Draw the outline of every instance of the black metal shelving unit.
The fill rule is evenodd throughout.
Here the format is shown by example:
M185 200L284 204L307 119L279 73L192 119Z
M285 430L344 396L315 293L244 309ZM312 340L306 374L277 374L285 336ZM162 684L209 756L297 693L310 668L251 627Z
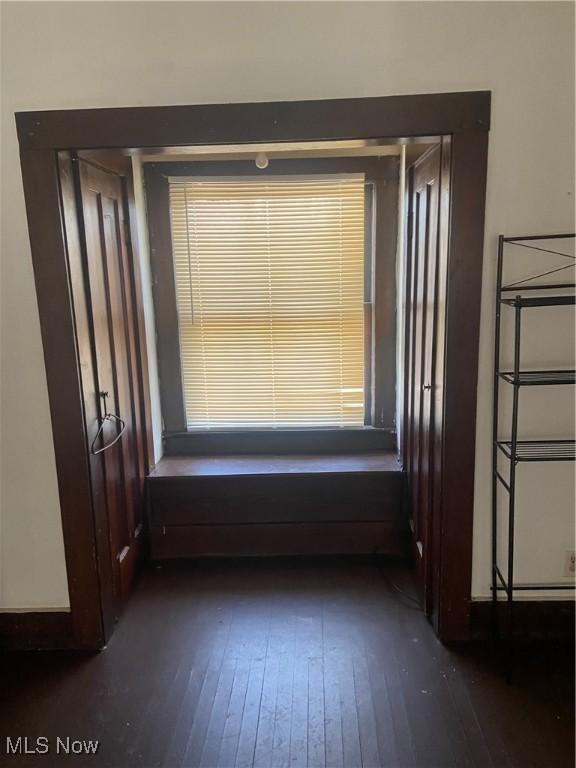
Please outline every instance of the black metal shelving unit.
M572 306L576 304L576 282L536 282L543 278L575 268L576 258L574 254L544 246L544 241L573 240L576 236L572 234L534 235L519 237L499 236L497 279L494 373L493 422L492 537L492 592L493 626L495 638L499 638L498 594L504 592L507 606L507 646L506 669L509 680L512 668L514 641L514 597L516 592L531 590L574 590L575 585L571 583L516 583L514 579L514 547L515 541L517 468L520 463L571 461L576 460L576 443L575 439L525 440L518 438L520 393L523 387L575 385L576 371L572 369L538 370L522 370L520 364L522 313L544 307ZM521 254L521 248L566 258L569 262L504 285L503 278L507 244L516 246L515 255ZM501 338L501 311L514 312L514 360L512 370L500 370ZM508 497L508 546L506 567L502 570L498 563L498 485L503 487ZM512 412L509 437L503 439L499 436L500 385L512 386ZM509 470L507 480L499 470L498 456L505 457Z

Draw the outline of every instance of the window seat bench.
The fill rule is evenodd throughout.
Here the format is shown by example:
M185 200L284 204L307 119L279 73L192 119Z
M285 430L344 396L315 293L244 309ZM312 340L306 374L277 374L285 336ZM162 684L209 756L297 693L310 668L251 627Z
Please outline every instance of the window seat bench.
M163 457L148 477L149 520L152 559L158 559L222 555L361 554L376 553L400 554L405 548L407 524L402 508L404 475L394 453L381 451L348 454L232 455Z

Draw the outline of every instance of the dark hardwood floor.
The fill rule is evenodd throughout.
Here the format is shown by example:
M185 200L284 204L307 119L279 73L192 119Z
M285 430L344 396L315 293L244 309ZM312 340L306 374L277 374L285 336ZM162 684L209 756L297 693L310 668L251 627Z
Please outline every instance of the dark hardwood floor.
M320 559L213 561L148 570L143 576L106 651L93 655L48 652L6 653L0 662L0 764L8 766L82 765L124 768L162 766L327 766L411 768L450 768L512 766L519 768L567 768L573 764L573 670L570 651L562 646L522 650L513 686L508 686L487 649L451 650L439 644L427 622L405 593L410 590L409 572L403 567L373 559ZM50 737L52 750L48 755L5 756L5 736ZM56 756L53 751L57 736L101 741L97 756Z

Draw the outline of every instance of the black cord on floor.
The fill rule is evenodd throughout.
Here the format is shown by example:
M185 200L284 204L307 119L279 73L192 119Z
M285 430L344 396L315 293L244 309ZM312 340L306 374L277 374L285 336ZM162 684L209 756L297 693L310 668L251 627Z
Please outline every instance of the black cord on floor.
M385 578L388 584L400 595L412 604L409 606L406 606L413 610L417 610L422 613L422 607L418 599L404 591L397 585L385 574Z

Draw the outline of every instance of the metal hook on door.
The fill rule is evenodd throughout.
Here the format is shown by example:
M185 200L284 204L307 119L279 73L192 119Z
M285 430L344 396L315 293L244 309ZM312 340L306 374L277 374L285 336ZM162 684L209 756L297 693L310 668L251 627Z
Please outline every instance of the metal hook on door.
M90 451L92 455L97 455L109 449L119 441L123 434L126 428L125 421L115 414L109 413L106 405L106 401L109 396L109 392L101 391L99 394L103 401L104 405L104 416L101 418L99 427L90 447ZM98 449L94 448L103 432L106 422L111 422L119 426L119 431L115 438L109 443Z

